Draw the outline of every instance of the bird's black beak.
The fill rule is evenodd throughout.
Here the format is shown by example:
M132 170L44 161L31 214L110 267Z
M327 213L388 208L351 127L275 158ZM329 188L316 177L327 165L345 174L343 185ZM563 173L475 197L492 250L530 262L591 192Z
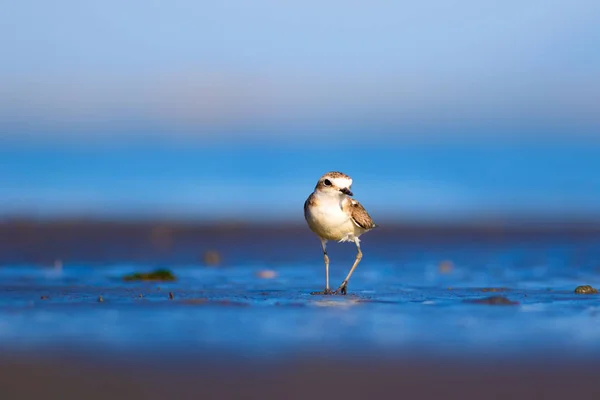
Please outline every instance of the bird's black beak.
M347 188L341 188L340 191L345 194L349 196L353 196L353 193Z

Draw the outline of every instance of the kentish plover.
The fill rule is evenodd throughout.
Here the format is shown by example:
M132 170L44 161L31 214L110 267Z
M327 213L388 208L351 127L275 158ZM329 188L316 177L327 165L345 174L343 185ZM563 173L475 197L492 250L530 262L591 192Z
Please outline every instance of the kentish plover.
M305 202L304 207L305 218L311 230L320 238L323 252L326 272L326 286L323 292L313 292L313 294L346 294L348 281L362 258L359 236L376 227L366 210L359 202L351 198L353 194L350 190L353 180L348 176L340 172L329 172L322 176L317 183L313 192ZM327 253L326 244L329 239L341 242L348 241L354 242L357 248L356 258L346 278L334 293L329 287L329 259Z

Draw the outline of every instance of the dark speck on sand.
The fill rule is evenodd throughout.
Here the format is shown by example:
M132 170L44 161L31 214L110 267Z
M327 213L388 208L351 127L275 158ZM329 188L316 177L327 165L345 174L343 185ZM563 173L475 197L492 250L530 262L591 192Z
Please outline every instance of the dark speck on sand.
M518 305L519 303L515 301L511 301L511 300L503 296L491 296L489 297L472 300L467 300L467 302L476 304L499 305Z
M494 287L490 288L484 288L480 291L485 292L504 292L508 290L507 288L501 288L503 287L497 288Z

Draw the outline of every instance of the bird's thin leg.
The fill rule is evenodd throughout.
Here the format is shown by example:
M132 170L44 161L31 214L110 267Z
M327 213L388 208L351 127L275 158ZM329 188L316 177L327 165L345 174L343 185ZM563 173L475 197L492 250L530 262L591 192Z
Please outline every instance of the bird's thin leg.
M354 242L357 248L357 253L355 261L346 278L339 287L334 293L335 294L341 294L345 295L347 292L347 285L350 278L352 274L360 262L362 258L362 253L360 247L360 243L357 237L356 239L355 237Z
M312 292L313 295L320 294L326 295L333 294L333 291L330 290L329 283L329 258L327 254L326 246L327 240L325 239L321 239L321 243L324 256L324 260L326 272L326 287L324 291L320 292Z
M324 255L324 260L326 272L326 287L325 291L328 292L330 291L329 282L329 258L327 254L326 243L328 242L324 239L321 240L321 241L323 253Z

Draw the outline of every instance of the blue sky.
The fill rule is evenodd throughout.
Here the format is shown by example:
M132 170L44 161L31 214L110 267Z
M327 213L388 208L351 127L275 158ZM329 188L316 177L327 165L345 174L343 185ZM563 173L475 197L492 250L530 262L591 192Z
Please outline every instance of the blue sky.
M187 0L159 1L26 0L4 4L0 19L0 43L2 58L0 73L0 135L15 137L86 137L92 134L113 140L116 131L121 138L134 131L154 128L158 135L216 139L215 129L243 134L249 126L268 127L290 139L306 134L304 129L284 129L291 127L332 127L389 123L401 127L389 136L418 135L429 126L437 133L455 134L472 125L480 136L499 133L489 126L506 126L522 135L534 131L560 131L562 135L594 134L600 126L600 51L600 4L596 1L426 1L418 2L374 1L284 2L272 0L207 2Z

